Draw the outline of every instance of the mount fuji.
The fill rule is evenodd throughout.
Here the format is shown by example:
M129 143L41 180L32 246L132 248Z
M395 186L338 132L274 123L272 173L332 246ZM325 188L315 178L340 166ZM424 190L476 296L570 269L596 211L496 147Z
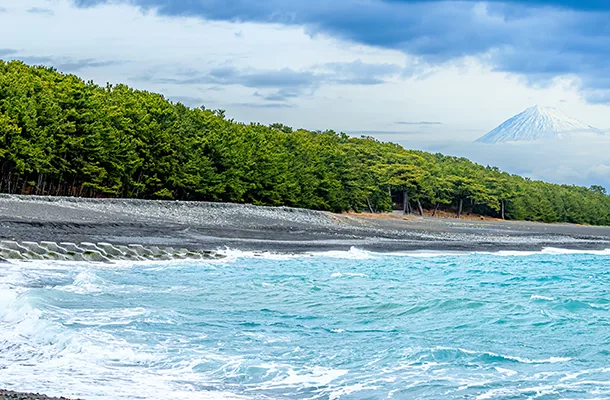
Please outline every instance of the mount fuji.
M575 135L591 134L598 135L603 134L603 132L574 118L568 116L558 109L547 107L534 106L511 118L500 125L496 128L477 140L478 143L500 143L505 142L528 141L550 140L571 137Z

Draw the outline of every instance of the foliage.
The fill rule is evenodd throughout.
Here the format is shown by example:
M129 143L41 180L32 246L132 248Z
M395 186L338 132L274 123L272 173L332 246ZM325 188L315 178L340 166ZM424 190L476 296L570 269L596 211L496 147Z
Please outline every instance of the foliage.
M377 212L393 209L392 192L408 202L407 210L422 208L472 212L495 217L535 221L610 224L610 199L601 185L587 188L534 181L473 163L466 159L405 149L393 143L383 143L369 137L354 138L333 131L315 132L292 128L278 123L268 126L238 123L225 118L224 111L190 108L168 101L161 95L132 89L123 85L101 87L47 67L31 67L17 61L0 62L0 192L11 193L102 197L123 197L240 202L276 206L283 205L339 212L351 210Z

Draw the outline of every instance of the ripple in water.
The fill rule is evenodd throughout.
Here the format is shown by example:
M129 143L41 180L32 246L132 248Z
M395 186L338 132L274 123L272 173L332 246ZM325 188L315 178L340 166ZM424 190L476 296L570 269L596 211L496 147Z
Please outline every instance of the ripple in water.
M537 253L465 254L376 254L358 250L291 256L229 252L226 261L96 264L29 263L7 264L0 267L0 388L97 399L154 399L168 397L179 399L376 399L380 398L457 399L500 399L533 398L589 399L610 397L610 369L606 365L610 354L609 309L610 258L607 252L562 252L556 249Z

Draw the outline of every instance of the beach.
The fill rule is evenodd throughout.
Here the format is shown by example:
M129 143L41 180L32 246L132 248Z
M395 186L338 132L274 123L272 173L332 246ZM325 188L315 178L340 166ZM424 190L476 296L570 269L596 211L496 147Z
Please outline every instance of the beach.
M221 203L110 199L89 199L0 195L0 240L38 242L101 243L182 248L194 251L214 251L227 248L248 251L287 252L302 252L359 249L381 252L426 251L500 251L504 250L535 251L550 247L573 249L604 249L610 246L610 227L583 226L568 224L547 224L517 221L482 221L410 216L398 213L375 216L352 214L341 214L284 207L266 207Z

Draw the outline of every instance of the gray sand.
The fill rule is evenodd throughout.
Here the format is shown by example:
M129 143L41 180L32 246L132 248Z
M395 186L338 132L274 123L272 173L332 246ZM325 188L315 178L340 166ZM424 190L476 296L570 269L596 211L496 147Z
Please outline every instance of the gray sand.
M346 250L353 246L371 251L406 251L423 250L458 251L538 250L548 246L577 249L610 249L610 227L594 227L565 224L546 224L523 222L498 222L416 217L404 221L399 213L392 218L370 218L283 207L264 207L219 203L102 199L86 199L0 195L0 239L17 241L92 242L107 242L118 245L139 244L146 246L169 246L194 250L215 250L226 247L243 250L287 252Z

